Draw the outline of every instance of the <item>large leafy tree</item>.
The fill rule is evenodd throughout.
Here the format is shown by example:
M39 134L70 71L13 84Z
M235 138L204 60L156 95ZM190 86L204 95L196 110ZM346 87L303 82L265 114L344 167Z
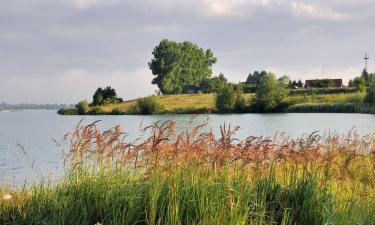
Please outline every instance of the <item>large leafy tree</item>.
M183 85L199 85L203 80L209 78L212 74L212 65L217 62L217 60L210 49L205 50L199 47L195 44L187 41L183 42L178 42L164 39L154 49L152 53L154 57L149 64L150 69L155 77L152 82L152 83L157 85L163 94L172 94L181 92Z
M253 74L250 73L247 78L246 81L246 83L252 83L259 84L260 80L265 76L267 75L267 72L265 71L254 71Z
M256 92L255 98L253 103L257 110L263 112L269 112L274 111L277 106L284 101L287 94L287 83L282 79L277 80L274 74L268 73L261 78L258 86Z

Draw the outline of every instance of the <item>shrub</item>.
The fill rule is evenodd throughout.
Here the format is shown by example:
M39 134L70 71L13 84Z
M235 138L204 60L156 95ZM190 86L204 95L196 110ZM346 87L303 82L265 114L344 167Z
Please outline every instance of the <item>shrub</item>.
M370 81L369 83L369 87L367 91L367 94L365 98L365 102L370 103L375 103L375 77L373 76L372 76Z
M361 92L365 91L366 87L366 80L362 77L356 77L353 82L356 89L356 90Z
M61 115L76 115L78 114L78 110L75 108L61 108L63 109L59 109L57 113Z
M107 113L99 106L96 106L92 108L91 109L88 113L88 114L93 115L103 115Z
M234 110L237 112L242 113L246 112L246 101L243 95L242 86L240 83L237 87L236 93L236 97L234 106Z
M111 115L121 115L125 113L119 108L115 108L111 111Z
M76 106L77 111L79 115L84 115L90 110L89 103L88 104L87 100L83 100L79 102Z
M153 98L151 97L145 97L147 98L142 98L137 100L137 107L136 105L137 111L141 114L146 115L159 114L162 110L163 107Z
M277 81L275 77L276 76L271 73L269 73L263 77L262 78L257 88L255 98L252 105L253 109L253 110L261 112L270 112L275 111L277 106L283 102L287 95L287 91L284 82L278 81Z
M216 107L218 110L219 111L223 112L227 112L233 109L235 102L236 94L235 96L234 90L232 85L228 84L223 84L225 85L221 85L217 92L216 99Z

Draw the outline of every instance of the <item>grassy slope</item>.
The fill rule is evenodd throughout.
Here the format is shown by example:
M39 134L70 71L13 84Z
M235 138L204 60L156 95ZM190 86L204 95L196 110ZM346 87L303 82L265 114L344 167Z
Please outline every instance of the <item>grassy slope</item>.
M215 109L215 94L194 94L190 95L186 94L181 94L179 95L171 95L153 96L154 99L160 104L164 106L165 110L169 112L172 111L180 110L203 109ZM120 104L113 104L102 106L101 105L101 109L105 112L110 112L116 108L121 109L121 111L126 111L136 104L136 100L131 100ZM245 98L249 100L254 94L245 94Z
M167 112L196 110L203 109L215 109L215 94L205 94L185 95L181 95L174 95L154 96L153 98L164 107ZM294 96L287 97L287 103L293 105L293 104L312 103L337 103L360 102L363 100L364 94L358 93L350 93L346 94L307 95ZM104 112L109 113L114 109L117 108L122 111L126 111L136 104L136 100L131 100L120 104L113 104L109 105L101 106L101 108ZM246 99L248 102L255 94L244 94Z

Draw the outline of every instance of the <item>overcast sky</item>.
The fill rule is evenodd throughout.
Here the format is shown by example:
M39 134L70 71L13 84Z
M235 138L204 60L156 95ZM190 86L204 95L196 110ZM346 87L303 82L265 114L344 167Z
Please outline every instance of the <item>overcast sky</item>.
M0 102L17 103L24 102L47 103L74 103L85 98L90 99L96 87L109 85L117 89L120 96L126 99L152 94L158 88L150 84L153 77L147 65L151 58L152 49L164 38L180 41L189 40L204 48L211 48L218 59L218 63L214 65L214 75L222 72L233 82L244 81L249 72L262 69L274 72L278 75L288 74L292 79L323 78L342 78L346 81L354 76L359 75L364 66L363 59L365 52L374 55L374 59L369 61L369 71L375 71L375 2L374 0L312 0L308 1L264 0L52 0L0 0Z

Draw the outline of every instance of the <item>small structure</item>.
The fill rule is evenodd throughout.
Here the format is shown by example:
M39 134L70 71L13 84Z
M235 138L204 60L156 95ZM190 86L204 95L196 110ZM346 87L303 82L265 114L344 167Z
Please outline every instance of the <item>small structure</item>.
M343 83L342 79L316 79L312 80L306 80L305 83L305 88L317 88L334 87L339 88L343 87Z
M187 84L188 85L183 85L182 88L182 93L185 94L196 94L200 92L200 88L199 87L195 85Z

